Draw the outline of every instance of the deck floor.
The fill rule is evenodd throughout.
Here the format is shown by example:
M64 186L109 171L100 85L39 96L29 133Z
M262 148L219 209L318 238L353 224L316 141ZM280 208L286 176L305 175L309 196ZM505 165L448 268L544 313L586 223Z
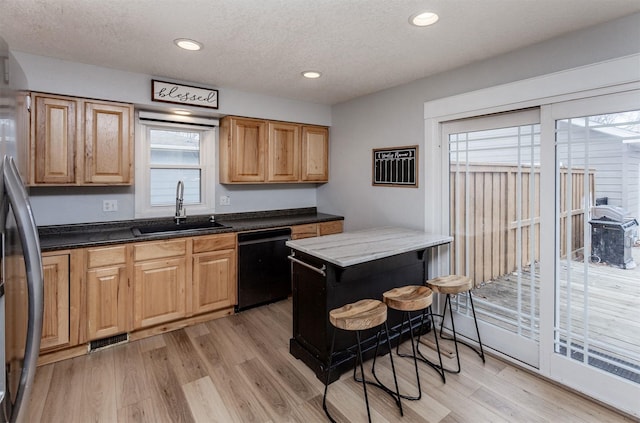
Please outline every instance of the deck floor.
M587 292L589 312L587 330L588 351L602 357L610 363L621 363L613 373L623 373L626 378L640 383L640 246L636 245L632 252L637 266L633 269L622 269L603 264L590 263L586 265L583 261L571 261L569 266L563 264L560 270L562 279L571 281L570 286L562 282L560 293L560 333L564 346L572 345L572 357L582 359L582 350L584 343L585 321L584 308L585 288ZM513 273L474 290L474 302L480 319L509 331L517 332L519 323L522 336L538 339L539 291L540 281L538 271L533 278L533 290L531 272L523 271L521 275ZM517 312L518 295L518 281L520 285L520 319ZM589 276L587 287L584 283L585 269ZM571 311L571 320L567 319L569 306Z

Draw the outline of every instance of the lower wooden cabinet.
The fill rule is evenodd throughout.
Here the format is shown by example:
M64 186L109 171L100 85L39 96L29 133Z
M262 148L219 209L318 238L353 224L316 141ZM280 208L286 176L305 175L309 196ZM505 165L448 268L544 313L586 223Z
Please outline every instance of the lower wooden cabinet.
M134 329L138 329L156 325L185 317L187 313L186 293L187 277L186 269L187 257L187 239L180 239L152 242L147 242L134 245L133 305Z
M332 234L341 233L343 232L343 220L333 221L309 224L297 225L291 227L292 231L291 237L293 240Z
M231 314L237 302L237 233L220 234L133 243L91 248L46 252L42 254L44 275L44 310L40 365L87 353L85 342L99 340L125 333L140 338L204 320ZM292 239L342 232L342 221L292 226Z
M192 287L192 314L200 314L235 306L237 302L236 233L193 238Z
M334 234L343 232L343 220L337 221L323 222L318 224L318 235L320 236Z
M194 314L204 313L234 306L236 302L236 267L235 250L224 250L194 255L193 260L193 310Z
M43 324L41 342L41 350L70 346L70 306L69 302L70 286L70 254L57 254L55 255L43 255L42 260L43 268L44 290L44 303Z
M89 341L127 332L128 328L127 321L127 306L126 302L128 287L128 276L126 254L127 246L121 246L87 249L87 264L86 281L87 303L87 336Z

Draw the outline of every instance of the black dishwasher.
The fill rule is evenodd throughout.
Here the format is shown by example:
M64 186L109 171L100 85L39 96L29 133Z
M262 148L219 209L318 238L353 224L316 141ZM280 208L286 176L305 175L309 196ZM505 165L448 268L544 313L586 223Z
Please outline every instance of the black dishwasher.
M238 303L234 310L239 311L285 298L291 293L291 269L288 257L288 249L285 244L290 238L291 232L289 228L238 233Z

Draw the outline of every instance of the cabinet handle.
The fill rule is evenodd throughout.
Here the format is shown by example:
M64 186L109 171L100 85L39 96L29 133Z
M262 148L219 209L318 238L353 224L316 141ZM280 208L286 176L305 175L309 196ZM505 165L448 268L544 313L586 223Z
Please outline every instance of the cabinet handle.
M326 265L322 265L322 267L321 268L317 268L311 265L296 258L292 255L287 258L293 262L294 262L310 269L322 275L322 276L326 276L325 269L326 271Z

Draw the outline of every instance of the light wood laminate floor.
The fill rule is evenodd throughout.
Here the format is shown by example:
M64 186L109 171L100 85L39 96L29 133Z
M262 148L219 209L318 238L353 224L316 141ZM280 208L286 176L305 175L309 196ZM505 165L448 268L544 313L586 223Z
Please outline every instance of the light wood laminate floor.
M39 367L29 408L29 422L301 422L307 423L327 421L322 410L323 385L305 365L288 353L288 343L291 332L291 301L287 300L188 328L113 347L81 357ZM370 400L374 422L615 422L632 421L606 408L490 356L484 365L468 348L461 348L462 374L448 375L446 385L430 367L421 366L423 398L419 401L403 401L405 416L401 419L396 407L387 395L370 387ZM366 418L361 385L354 382L350 372L329 387L330 408L339 422L365 422ZM412 389L413 363L405 359L396 359L396 365L402 389ZM388 357L379 358L379 374L383 380L389 380Z

